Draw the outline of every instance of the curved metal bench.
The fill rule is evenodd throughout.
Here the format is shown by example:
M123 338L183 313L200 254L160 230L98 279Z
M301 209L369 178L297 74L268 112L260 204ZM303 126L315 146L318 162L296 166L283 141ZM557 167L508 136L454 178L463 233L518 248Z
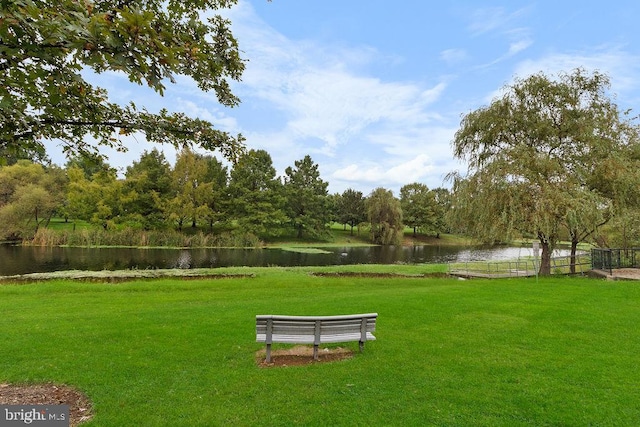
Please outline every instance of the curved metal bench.
M271 343L313 344L314 348L313 354L314 360L318 360L318 348L321 343L328 343L358 341L361 352L366 341L376 339L373 334L376 326L377 313L331 316L298 316L276 315L256 315L256 341L266 343L266 362L271 362Z

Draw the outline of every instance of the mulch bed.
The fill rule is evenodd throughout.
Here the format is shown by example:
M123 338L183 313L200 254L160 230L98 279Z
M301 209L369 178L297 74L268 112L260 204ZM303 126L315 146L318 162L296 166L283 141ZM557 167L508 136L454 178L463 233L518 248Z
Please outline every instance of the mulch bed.
M266 353L265 349L259 350L256 354L256 362L259 366L264 368L277 367L296 366L319 363L333 362L348 359L353 357L353 353L350 349L340 348L341 347L331 349L323 348L319 349L318 354L318 360L313 360L313 347L305 346L296 346L289 349L279 349L271 351L271 363L265 362Z
M69 405L69 410L70 426L74 427L86 421L90 420L93 416L92 406L90 400L82 393L69 386L52 384L16 385L14 384L0 383L0 404L5 405Z
M192 270L126 270L104 271L62 271L46 273L34 273L22 275L6 276L0 276L0 284L26 284L45 281L56 280L69 280L81 282L110 283L119 283L133 281L164 279L197 280L205 279L209 280L216 279L241 278L253 278L256 274L215 274L203 273L196 269Z

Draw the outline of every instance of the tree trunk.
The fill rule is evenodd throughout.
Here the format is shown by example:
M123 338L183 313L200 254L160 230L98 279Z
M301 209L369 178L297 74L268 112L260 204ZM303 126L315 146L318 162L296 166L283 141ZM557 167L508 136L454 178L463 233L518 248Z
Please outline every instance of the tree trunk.
M541 247L542 249L540 266L539 271L539 276L549 276L551 273L551 252L549 243L545 240L541 239Z
M572 233L571 247L570 256L570 273L575 275L576 271L576 262L577 246L579 242L577 237L577 233L575 234Z

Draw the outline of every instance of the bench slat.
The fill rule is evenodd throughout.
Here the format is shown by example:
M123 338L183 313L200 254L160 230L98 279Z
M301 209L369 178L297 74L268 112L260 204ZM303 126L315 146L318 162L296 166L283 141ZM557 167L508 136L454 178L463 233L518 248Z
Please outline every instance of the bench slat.
M360 325L363 319L359 319L336 321L324 321L320 319L310 319L309 321L286 321L282 320L272 319L272 324L274 325L298 327L312 327L315 321L318 320L320 321L322 325L343 326L356 325ZM267 325L267 320L258 320L256 325ZM366 323L375 324L375 319L366 319Z
M284 333L315 334L315 325L287 325L273 324L271 329L273 334ZM320 330L321 334L360 332L361 330L361 323L348 325L328 325L320 324ZM266 325L258 325L256 329L258 333L266 333L267 327ZM375 331L375 324L367 322L366 329L369 333Z
M368 313L364 314L347 315L327 316L299 316L277 315L257 315L256 318L258 320L263 320L267 319L292 321L295 320L308 321L312 320L314 321L318 319L323 321L334 320L363 319L361 318L377 318L377 313Z
M272 336L272 342L277 343L304 344L314 344L315 335L297 335L277 334ZM359 341L362 335L359 333L332 335L322 335L322 343L333 343L340 342ZM256 338L256 342L265 343L266 341L266 334L257 334ZM372 333L367 333L367 341L377 340L376 338Z

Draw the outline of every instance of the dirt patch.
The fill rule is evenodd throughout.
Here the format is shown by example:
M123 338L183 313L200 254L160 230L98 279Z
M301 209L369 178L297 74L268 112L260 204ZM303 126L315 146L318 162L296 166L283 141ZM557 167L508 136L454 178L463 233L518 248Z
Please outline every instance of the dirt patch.
M188 280L242 278L254 278L255 274L226 274L218 273L212 274L202 269L185 270L177 269L171 269L167 270L119 270L109 271L105 270L101 271L60 271L45 273L34 273L22 275L6 276L0 276L0 284L26 284L44 281L55 280L70 280L84 282L109 283L120 283L129 281L152 280L163 278L173 278L183 280Z
M280 367L305 365L315 363L322 363L338 361L348 359L353 357L353 352L349 349L339 347L330 349L326 348L320 348L318 352L318 360L313 360L313 347L305 346L296 346L289 349L279 349L271 351L271 363L265 362L266 353L265 349L259 350L256 354L256 363L261 367Z
M47 384L23 385L17 385L4 383L0 383L0 404L7 405L69 405L70 419L70 426L77 426L82 423L89 420L93 417L93 413L91 403L85 395L71 387L63 385Z

